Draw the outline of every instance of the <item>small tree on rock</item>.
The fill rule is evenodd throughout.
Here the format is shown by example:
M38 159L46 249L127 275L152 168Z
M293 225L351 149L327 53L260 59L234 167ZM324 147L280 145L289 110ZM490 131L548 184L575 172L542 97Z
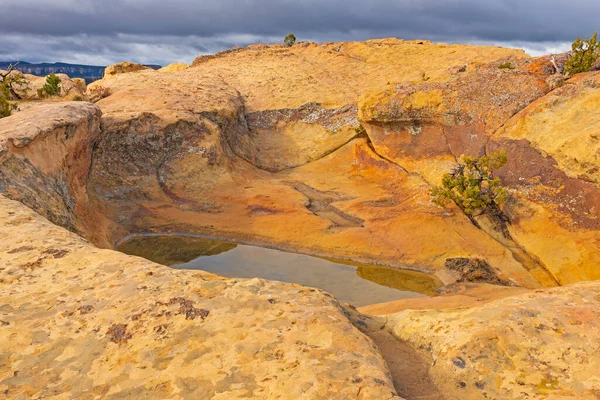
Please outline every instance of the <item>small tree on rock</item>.
M8 87L3 84L5 83L0 83L0 119L11 115L11 112L17 108L15 104L9 101L11 97L10 91Z
M507 190L501 186L500 178L494 175L494 170L505 165L508 160L504 151L498 151L489 156L485 155L479 158L468 156L463 157L462 162L450 173L443 176L442 186L431 188L432 202L443 207L454 202L471 220L476 225L475 217L483 214L487 214L496 219L506 222L508 221L499 207L507 198Z
M61 89L60 88L61 79L53 73L46 77L46 82L42 89L43 93L48 96L54 96L59 94Z
M18 85L22 90L27 90L28 86L28 82L18 71L14 70L15 65L11 64L5 72L0 74L0 118L10 116L13 110L17 109L17 105L11 102L10 100L18 100L22 97L17 93L15 89Z
M572 43L572 54L565 66L565 74L571 76L578 73L590 71L595 62L600 56L600 44L598 41L598 34L597 32L588 40L584 40L579 37Z
M27 92L29 89L29 83L28 81L19 70L15 69L19 62L9 65L7 70L0 74L0 84L7 88L9 92L9 97L15 100L21 100L22 96L16 91Z
M284 39L284 43L286 47L290 47L294 45L296 41L296 38L294 34L290 33Z

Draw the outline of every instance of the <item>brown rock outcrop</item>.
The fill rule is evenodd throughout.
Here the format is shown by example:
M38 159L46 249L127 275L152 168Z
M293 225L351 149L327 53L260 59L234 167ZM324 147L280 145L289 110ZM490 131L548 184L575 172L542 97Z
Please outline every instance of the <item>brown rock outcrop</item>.
M23 74L21 71L13 70L10 75L16 75L24 78L26 84L20 85L14 85L15 91L20 98L24 100L39 100L38 90L41 90L46 83L46 77L42 77L28 74ZM71 78L65 74L60 74L56 74L60 79L60 91L56 97L65 99L66 100L82 100L86 92L86 85L85 80L78 78Z
M106 67L104 74L105 78L113 76L120 74L124 74L129 73L146 70L152 70L151 68L137 63L129 62L122 62Z
M99 227L98 222L103 219L101 214L91 209L86 189L87 181L92 162L92 149L100 139L100 109L92 104L83 102L55 102L51 103L28 104L23 110L10 117L0 120L0 193L19 201L46 217L54 223L80 233L91 232Z

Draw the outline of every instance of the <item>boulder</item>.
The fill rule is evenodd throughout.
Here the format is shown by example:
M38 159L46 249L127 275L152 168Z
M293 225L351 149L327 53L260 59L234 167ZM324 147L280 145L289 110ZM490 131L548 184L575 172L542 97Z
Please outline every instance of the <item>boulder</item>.
M153 69L137 63L129 62L122 62L106 67L104 75L106 77L110 77L115 75L135 72L147 70L151 70Z
M184 63L179 62L177 63L173 63L166 66L157 70L160 72L176 72L185 70L189 68L190 67L189 65Z

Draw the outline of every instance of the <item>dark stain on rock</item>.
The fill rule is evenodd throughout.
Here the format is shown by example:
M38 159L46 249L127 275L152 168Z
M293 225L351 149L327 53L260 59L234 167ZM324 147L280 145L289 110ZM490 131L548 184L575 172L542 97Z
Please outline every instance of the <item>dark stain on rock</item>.
M269 215L275 214L279 212L277 209L267 207L259 205L250 205L246 208L250 211L250 216L254 216Z
M29 262L20 266L24 269L27 269L34 270L42 266L42 261L44 260L43 256L42 258L38 258L38 259L32 262Z
M450 270L458 272L462 277L456 282L475 282L486 283L503 286L512 286L511 282L500 278L494 268L485 260L474 258L448 258L445 262L445 267Z
M109 340L115 343L120 344L124 344L132 338L132 334L127 332L127 324L113 324L107 331L107 335L109 336Z
M383 199L371 201L366 201L361 203L361 206L362 205L379 208L384 208L397 206L400 203L398 202L392 198L385 198L387 199Z
M30 246L22 246L8 251L8 254L12 254L24 252L30 251L35 249L34 248Z
M466 367L466 362L462 357L458 356L453 358L452 359L453 364L457 367L463 369Z
M201 317L203 321L207 318L210 313L208 310L195 308L192 301L181 297L177 297L170 300L169 304L179 304L180 306L178 313L185 316L186 320L193 320L198 317Z
M561 213L569 215L579 228L592 229L600 229L600 220L597 216L596 210L600 205L600 189L595 185L584 180L569 177L558 166L557 162L551 156L545 156L526 139L518 140L500 139L488 143L487 154L503 148L510 156L507 165L497 171L505 186L518 190L531 200L543 203L556 205ZM547 190L539 190L538 186L545 187Z
M338 201L345 201L352 200L354 197L347 196L331 191L321 191L302 183L293 183L292 187L309 199L306 208L315 215L327 219L333 223L333 227L348 228L364 226L364 220L348 214L334 207L331 203Z
M54 257L52 258L59 259L65 257L69 252L69 250L64 250L66 249L61 250L55 249L49 249L44 251L44 254L52 255Z
M95 311L95 307L91 305L85 305L78 308L81 315L84 315L89 314Z

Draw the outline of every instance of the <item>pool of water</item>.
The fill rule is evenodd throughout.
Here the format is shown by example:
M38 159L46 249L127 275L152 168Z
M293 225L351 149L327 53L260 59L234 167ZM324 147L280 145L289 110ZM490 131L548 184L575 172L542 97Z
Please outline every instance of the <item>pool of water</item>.
M443 285L436 276L417 272L367 264L356 263L332 259L328 259L264 248L195 237L164 235L161 236L138 236L121 243L117 249L128 254L140 256L176 269L201 270L232 278L258 278L299 284L325 290L342 302L347 302L357 306L379 303L408 298L426 297L435 295L435 290Z

